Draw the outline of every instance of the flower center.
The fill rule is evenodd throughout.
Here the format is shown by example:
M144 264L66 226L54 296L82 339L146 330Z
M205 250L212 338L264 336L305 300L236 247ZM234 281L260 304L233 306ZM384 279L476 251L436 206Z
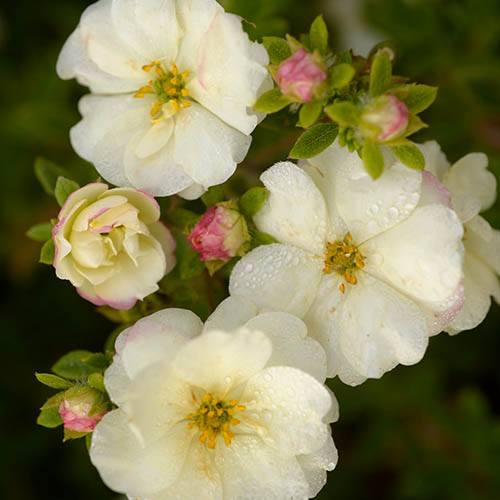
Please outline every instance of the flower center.
M163 118L168 118L172 116L182 108L186 108L192 105L189 99L189 92L186 86L186 81L189 75L189 71L180 72L175 63L171 65L168 71L160 61L154 61L142 67L145 72L153 74L154 78L148 82L148 84L140 88L133 96L137 98L142 98L147 94L156 94L156 99L151 107L150 114L153 122L157 122Z
M329 274L335 272L341 275L347 283L354 285L358 282L355 274L356 271L363 268L365 264L364 257L357 246L353 244L351 234L347 233L343 239L327 243L326 247L323 272ZM341 292L345 292L345 285L342 283L339 287Z
M238 404L239 402L235 400L227 402L214 396L210 393L206 393L203 397L199 408L193 413L187 415L188 424L188 428L192 428L197 427L201 433L199 437L199 442L205 445L210 449L214 449L216 445L216 439L220 433L224 440L225 444L229 447L234 436L230 429L232 425L237 425L241 422L232 415L239 411L244 411L246 407Z

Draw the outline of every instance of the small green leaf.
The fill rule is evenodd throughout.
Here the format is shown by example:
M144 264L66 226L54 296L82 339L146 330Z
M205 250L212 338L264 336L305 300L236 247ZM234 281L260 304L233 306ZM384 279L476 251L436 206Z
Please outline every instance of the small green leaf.
M364 165L365 169L373 179L377 179L382 173L384 168L384 159L379 147L375 144L367 141L366 140L362 150L362 158Z
M323 103L320 101L312 101L314 102L307 103L301 106L299 114L299 120L298 125L303 128L308 128L318 121L323 109Z
M257 186L251 188L242 195L239 202L239 206L242 213L248 217L252 217L261 209L268 197L269 193L267 189L263 187Z
M334 121L343 127L355 126L359 120L360 112L357 106L353 103L349 101L340 101L332 104L325 108L326 114Z
M438 88L431 86L419 84L408 84L395 88L392 92L395 96L405 103L408 108L412 113L416 114L421 112L428 108L435 100L437 96Z
M93 373L88 376L87 382L89 386L97 390L102 392L106 392L106 388L105 388L103 375L100 373Z
M70 194L80 188L79 184L65 177L61 176L57 178L56 185L54 190L54 194L57 201L60 206L62 206Z
M421 151L417 147L417 146L411 143L409 143L404 145L392 146L391 150L401 163L412 169L421 170L425 169L425 159Z
M49 398L44 404L41 408L41 410L43 410L53 408L59 408L59 407L61 403L64 398L65 393L66 392L62 391Z
M345 63L341 63L331 67L329 71L329 79L331 88L336 89L340 89L348 85L352 80L355 75L356 71L352 65Z
M46 193L53 196L58 177L67 175L67 171L63 168L49 160L39 156L35 161L34 167L35 175L41 184Z
M92 441L92 433L87 433L85 437L85 442L87 451L90 451L90 449Z
M64 435L63 442L65 442L69 440L79 439L86 436L92 433L86 432L80 432L65 428L64 431Z
M382 94L386 91L390 84L392 75L392 66L390 58L387 52L383 49L378 51L373 59L370 74L370 80L369 87L370 95L374 97Z
M252 237L251 244L251 248L255 248L259 246L264 245L275 243L277 243L277 240L272 236L267 233L261 231L255 230L251 232Z
M306 159L317 155L320 153L334 142L338 133L338 128L336 124L326 123L317 123L307 130L300 136L290 152L289 157L293 159Z
M26 231L26 236L31 239L38 242L45 242L51 238L52 227L53 227L51 223L39 223L41 224L36 224L29 228L27 232Z
M221 202L225 199L225 193L223 185L217 185L211 187L202 195L201 199L205 206L209 207Z
M177 245L176 252L177 262L180 278L183 280L187 280L200 275L204 272L205 268L204 263L200 260L200 256L192 247L184 235L180 235L177 239Z
M318 50L321 54L325 54L328 49L328 29L322 15L319 15L313 22L310 28L309 39L310 45L312 50Z
M55 255L55 247L54 243L52 239L50 239L46 241L46 242L42 247L40 253L39 262L43 264L50 265L52 266Z
M190 231L198 221L200 219L200 215L196 213L181 207L180 207L173 210L167 214L168 220L172 225L184 231Z
M274 113L284 108L292 102L288 97L284 96L278 88L275 88L262 94L255 104L254 108L257 112L268 113Z
M410 115L409 120L409 122L404 135L407 137L415 133L423 128L426 128L428 125L420 119L420 117L416 115Z
M263 37L263 44L266 49L268 53L271 64L279 64L284 60L291 56L291 51L290 47L285 39L272 36L267 37Z
M58 408L54 407L55 408L49 408L41 410L37 419L37 424L44 427L49 428L55 428L61 425L63 422L59 414Z
M71 387L73 383L60 377L56 375L45 373L35 373L35 376L39 382L49 387L56 389L67 389Z
M95 372L103 372L109 363L104 354L100 353L94 353L83 350L77 350L68 353L59 359L52 368L53 372L60 376L73 380L84 378Z

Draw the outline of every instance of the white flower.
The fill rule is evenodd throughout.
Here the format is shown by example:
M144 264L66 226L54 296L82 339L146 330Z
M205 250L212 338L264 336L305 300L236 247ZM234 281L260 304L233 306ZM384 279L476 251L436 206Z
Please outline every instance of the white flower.
M488 162L486 155L479 153L468 154L451 166L437 143L433 141L422 144L421 149L426 159L426 168L440 179L451 195L451 203L464 224L464 245L465 249L464 270L464 281L465 301L463 309L447 328L448 333L453 334L474 328L485 319L491 304L491 295L500 304L500 287L498 279L500 272L500 231L493 229L487 221L478 214L492 206L496 198L496 177L487 170Z
M338 457L327 424L337 418L337 406L327 389L317 379L302 370L315 362L326 364L320 352L305 336L305 328L301 321L286 314L274 313L247 320L251 315L244 304L225 303L246 326L227 333L207 325L202 333L203 324L193 312L177 309L166 309L141 320L117 337L115 360L105 374L105 384L111 398L118 408L104 416L93 432L90 456L106 484L114 490L125 493L132 499L150 500L233 499L305 499L315 495L325 482L325 470L332 470ZM212 319L212 325L228 324L224 312L219 311ZM290 341L282 352L285 331L290 333ZM314 367L316 377L322 370ZM310 361L302 361L300 354Z
M117 309L129 309L138 301L159 289L157 284L175 265L175 241L166 227L159 221L160 209L154 198L142 192L129 188L117 188L109 190L107 184L93 183L80 188L69 196L60 212L52 234L55 246L54 265L58 278L70 280L80 295L96 305L109 305Z
M101 175L110 183L120 186L132 186L160 196L178 193L187 198L199 197L207 187L225 182L246 155L258 117L250 110L260 93L271 85L267 69L268 57L264 47L250 41L242 29L240 17L226 13L215 0L101 0L86 9L77 28L68 39L59 57L57 68L59 76L64 79L75 78L93 92L80 101L80 111L84 119L71 130L71 141L78 154L95 165Z
M461 306L462 254L462 227L456 213L439 200L438 182L395 161L376 182L366 172L358 156L335 145L299 168L292 163L277 163L260 177L270 193L268 200L255 218L258 228L274 236L280 243L259 247L242 258L235 267L230 280L230 293L234 296L243 296L254 302L257 307L286 311L305 318L310 334L319 340L328 353L328 376L338 375L344 382L355 385L370 377L375 379L398 364L414 364L422 358L428 342L428 335L442 330Z

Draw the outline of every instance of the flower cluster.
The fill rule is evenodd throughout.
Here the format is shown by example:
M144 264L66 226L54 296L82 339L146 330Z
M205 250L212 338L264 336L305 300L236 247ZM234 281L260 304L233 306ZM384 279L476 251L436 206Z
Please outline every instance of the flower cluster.
M318 17L304 41L267 37L264 47L248 39L237 16L226 13L215 0L101 0L87 8L59 57L58 74L89 86L91 93L80 101L82 121L71 130L72 145L114 188L98 180L82 187L47 165L38 172L62 206L58 218L32 231L44 243L41 261L53 264L58 278L70 281L79 294L120 326L107 342L104 354L73 350L54 365L52 374L36 374L39 381L59 391L42 407L38 422L47 427L65 426L65 440L86 436L91 460L109 488L135 499L305 499L317 496L338 459L329 426L339 418L337 402L325 381L333 376L352 386L380 377L398 365L416 364L424 356L430 337L444 330L454 334L477 326L486 316L492 298L500 302L500 234L479 214L495 203L496 185L483 154L470 154L451 166L435 142L415 145L406 138L424 125L417 115L435 99L435 88L404 83L391 72L392 51L379 47L368 59L330 52L325 22ZM299 124L307 129L290 155L301 162L277 162L261 174L262 185L230 199L221 187L248 153L252 132L264 114L288 107L299 114ZM215 307L204 324L196 313L175 306L195 287L205 287ZM229 278L229 295L220 296L214 274ZM180 195L160 207L152 196ZM201 198L207 209L200 215L201 202L182 201ZM164 209L170 230L160 221Z

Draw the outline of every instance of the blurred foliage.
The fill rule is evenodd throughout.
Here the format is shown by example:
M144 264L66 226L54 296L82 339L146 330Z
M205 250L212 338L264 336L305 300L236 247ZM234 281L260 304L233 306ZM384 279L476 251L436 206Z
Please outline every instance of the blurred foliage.
M78 120L76 101L85 90L73 82L58 81L54 66L60 49L89 0L18 0L0 5L0 148L3 166L0 170L2 244L0 248L0 328L4 356L0 382L0 412L3 435L0 462L0 498L16 500L108 499L118 497L106 489L88 460L83 440L63 444L55 432L35 426L38 408L52 392L35 381L33 371L48 371L56 359L73 348L100 351L115 326L106 314L96 314L94 307L79 299L69 283L56 280L50 267L37 265L39 243L27 240L25 232L33 223L44 222L57 214L57 202L45 195L33 174L33 161L38 156L49 158L70 170L81 184L96 174L92 168L72 152L67 130ZM334 425L334 436L341 458L319 498L374 498L386 500L497 499L500 486L500 436L499 307L494 307L485 323L475 331L452 338L444 334L432 339L426 358L414 367L399 367L379 381L370 381L357 388L347 387L335 380L331 384L341 404L341 421ZM473 149L488 152L493 170L500 174L500 2L490 0L365 0L365 18L388 38L392 38L399 52L396 70L418 81L440 87L437 103L425 113L424 120L432 126L415 139L437 138L452 161ZM273 0L223 0L224 7L242 16L251 37L306 32L312 20L323 10L319 1ZM295 126L297 118L278 113L266 119L254 135L251 151L238 173L227 186L228 194L243 192L256 182L257 174L276 160L284 159L301 130ZM204 317L223 296L227 270L223 271L212 286L203 273L192 278L207 290L210 304L193 296L193 288L179 289L174 275L161 283L163 292L176 297L178 305L197 303L197 312ZM188 204L187 208L199 214L205 209L201 200ZM500 228L499 204L487 214ZM339 30L328 18L334 44ZM172 210L171 200L162 200L163 209Z

